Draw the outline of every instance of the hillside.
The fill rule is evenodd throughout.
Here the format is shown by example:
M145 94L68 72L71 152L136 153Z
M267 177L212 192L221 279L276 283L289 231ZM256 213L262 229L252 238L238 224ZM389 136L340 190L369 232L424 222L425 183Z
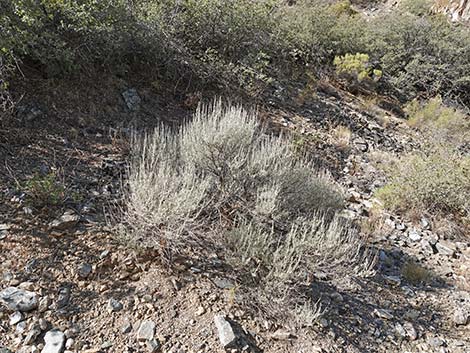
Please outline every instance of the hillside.
M51 1L0 1L0 353L123 352L435 352L470 353L470 78L470 33L466 23L466 1L454 1L460 7L429 1L219 1Z

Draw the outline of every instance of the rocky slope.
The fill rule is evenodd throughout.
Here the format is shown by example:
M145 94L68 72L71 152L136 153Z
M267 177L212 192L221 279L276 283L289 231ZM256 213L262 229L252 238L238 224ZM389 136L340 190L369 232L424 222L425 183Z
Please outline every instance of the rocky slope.
M52 115L69 116L84 114L85 105L46 106L39 95L36 104L25 105L18 116L18 125L1 131L0 275L0 352L40 352L45 353L76 352L239 352L431 352L466 353L470 351L470 243L468 238L458 238L430 218L420 215L414 221L395 214L381 214L381 227L373 232L369 244L377 250L378 262L374 272L367 278L352 276L335 279L318 272L311 284L325 313L314 327L295 327L245 307L233 275L225 266L225 259L217 251L207 256L195 255L169 270L154 254L137 252L117 240L107 223L109 206L118 201L128 148L127 129L106 129L98 124L60 125ZM261 116L275 130L284 130L302 141L301 146L316 159L318 165L328 169L347 192L348 206L343 215L360 223L375 222L373 191L386 181L379 167L391 156L418 147L421 139L395 114L376 105L371 105L349 94L325 85L300 101L288 101L280 96L261 109ZM188 109L147 93L143 87L135 90L108 90L104 111L125 125L132 121L149 127L157 121L176 123L188 115ZM17 177L37 168L42 170L61 169L68 189L82 196L75 201L40 211L28 206ZM338 138L338 126L347 127L352 134ZM94 91L89 88L85 95L92 96ZM286 97L295 95L294 91L284 93Z

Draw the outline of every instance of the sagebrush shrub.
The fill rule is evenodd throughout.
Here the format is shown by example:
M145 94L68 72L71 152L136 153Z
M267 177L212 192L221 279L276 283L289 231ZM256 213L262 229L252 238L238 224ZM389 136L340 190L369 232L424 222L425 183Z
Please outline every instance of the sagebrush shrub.
M304 280L308 274L319 269L336 272L361 264L366 256L362 251L363 242L351 225L340 219L335 213L343 207L342 194L326 174L316 170L311 163L298 157L292 143L284 137L267 135L252 112L237 106L225 107L218 101L211 105L200 107L190 121L176 131L160 128L142 137L134 139L134 155L129 172L129 180L120 216L125 236L135 245L156 247L164 254L188 251L197 244L196 239L211 240L238 269L241 278L256 268L245 265L254 261L258 264L257 279L252 285L265 291L276 288L279 301L284 298L284 293L292 291L292 284ZM289 303L295 307L300 303L289 296Z

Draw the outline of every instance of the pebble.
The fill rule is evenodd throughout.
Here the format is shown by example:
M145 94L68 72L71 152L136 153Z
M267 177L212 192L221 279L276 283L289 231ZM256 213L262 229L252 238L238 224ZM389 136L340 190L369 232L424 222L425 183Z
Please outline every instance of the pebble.
M232 289L236 286L229 280L224 278L215 278L214 280L213 278L213 283L218 287L222 289Z
M41 333L41 330L38 324L35 324L31 329L26 336L25 341L24 339L24 344L27 345L34 343L34 342Z
M196 311L196 315L199 316L203 315L205 312L205 311L204 307L201 306L200 305Z
M448 242L441 240L435 244L435 246L439 253L448 256L453 256L455 252L452 245Z
M218 332L218 336L221 344L224 348L235 348L237 342L237 338L235 334L231 324L226 320L224 316L220 315L216 315L214 318L214 322Z
M415 229L411 229L408 233L408 237L409 237L411 241L416 242L420 241L421 239L421 232Z
M114 312L116 312L122 310L123 306L123 304L116 300L117 299L111 298L108 302L107 308L109 313Z
M17 311L10 315L10 325L15 325L20 322L24 319L24 317L22 313L18 311Z
M469 317L470 315L468 311L467 311L463 308L457 308L454 312L453 316L453 320L456 325L467 325L469 321Z
M65 342L65 334L60 331L56 329L54 329L49 331L45 334L44 339L45 345L41 352L42 353L60 353L63 351Z
M126 334L130 332L131 332L132 328L132 326L129 321L129 320L126 319L123 324L121 328L121 332L124 334Z
M65 347L67 349L71 349L74 345L75 342L73 338L69 338L66 340Z
M146 347L147 345L147 349L150 353L154 353L158 351L159 350L161 346L158 340L152 339L148 341L147 342Z
M36 293L14 287L8 287L0 292L0 301L4 303L8 308L15 311L19 311L26 312L34 310L38 307L38 297Z
M92 267L91 265L87 263L82 263L77 270L77 275L81 278L85 279L88 278L92 271Z
M150 320L146 320L141 323L139 328L137 332L137 339L140 341L151 340L154 338L155 330L155 323Z
M389 310L383 309L375 309L374 312L375 315L380 318L384 319L389 320L393 319L393 315Z

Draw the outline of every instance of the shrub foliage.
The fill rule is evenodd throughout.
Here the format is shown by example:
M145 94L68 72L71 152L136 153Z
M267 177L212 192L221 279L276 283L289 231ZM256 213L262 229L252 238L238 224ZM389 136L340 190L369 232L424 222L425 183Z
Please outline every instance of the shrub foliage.
M223 256L236 266L240 274L248 272L255 287L271 290L281 300L287 299L286 294L307 278L308 274L318 270L338 272L352 266L363 267L362 239L352 227L335 214L343 205L342 194L326 175L315 170L310 162L298 158L293 145L285 138L266 135L257 122L256 115L237 106L225 108L219 101L212 105L199 108L192 120L175 132L160 128L145 136L135 139L135 155L130 170L128 188L121 220L128 240L139 246L157 247L164 254L186 253L202 240L223 251Z

